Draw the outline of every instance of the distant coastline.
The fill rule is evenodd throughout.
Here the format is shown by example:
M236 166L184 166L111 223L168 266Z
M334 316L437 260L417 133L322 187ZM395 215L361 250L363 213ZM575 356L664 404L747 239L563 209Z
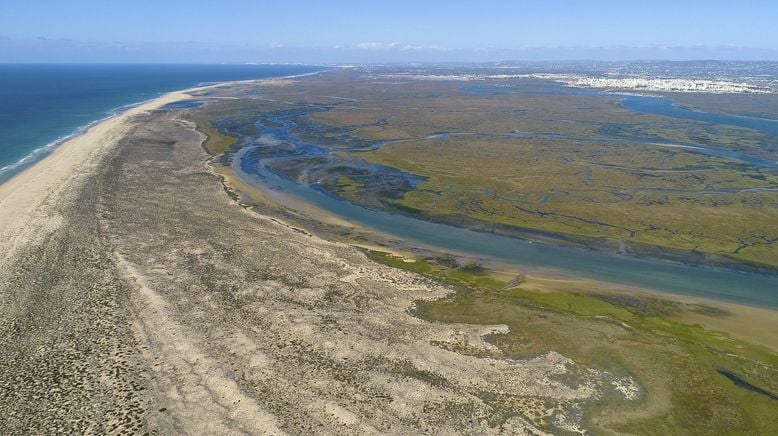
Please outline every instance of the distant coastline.
M319 73L319 70L305 73L245 80L227 81L198 86L167 92L155 98L142 102L126 105L121 112L117 112L101 120L96 121L65 138L57 142L33 161L20 167L8 178L0 181L0 239L4 242L0 262L14 255L16 249L22 247L35 237L22 231L29 226L29 220L35 213L51 196L59 197L59 190L73 181L88 176L92 168L100 164L101 160L128 132L134 116L142 113L159 109L168 104L193 98L191 93L233 84L257 82L265 80L279 80ZM43 217L35 220L38 226L46 226L51 217Z
M84 133L96 125L176 90L231 82L293 76L316 73L325 69L317 66L263 65L224 65L220 66L176 65L172 66L156 65L19 65L7 64L0 67L5 76L5 83L0 84L0 95L6 103L5 109L0 108L0 137L0 184L4 183L42 159L64 143ZM152 73L167 75L162 79L148 79Z

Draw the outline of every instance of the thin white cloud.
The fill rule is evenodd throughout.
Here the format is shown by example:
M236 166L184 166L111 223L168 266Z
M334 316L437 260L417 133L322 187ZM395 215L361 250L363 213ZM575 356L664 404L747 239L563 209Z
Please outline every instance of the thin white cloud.
M445 48L434 46L428 46L413 44L403 44L395 42L390 43L380 42L364 42L356 45L356 48L361 50L378 51L386 51L390 50L397 51L419 51L428 50L445 51Z
M400 47L400 43L394 43L372 42L364 42L356 45L357 48L363 50L383 50L396 49Z
M285 47L281 43L274 41L273 41L269 43L268 47L271 49L277 49Z

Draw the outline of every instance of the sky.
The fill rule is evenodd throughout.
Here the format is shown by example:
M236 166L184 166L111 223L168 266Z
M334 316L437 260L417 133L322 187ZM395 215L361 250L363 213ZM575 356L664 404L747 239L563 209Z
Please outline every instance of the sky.
M482 0L478 1L396 0L265 1L237 0L206 1L202 0L0 0L0 62L291 62L316 63L591 59L614 60L643 59L778 59L778 2L749 0L564 1Z

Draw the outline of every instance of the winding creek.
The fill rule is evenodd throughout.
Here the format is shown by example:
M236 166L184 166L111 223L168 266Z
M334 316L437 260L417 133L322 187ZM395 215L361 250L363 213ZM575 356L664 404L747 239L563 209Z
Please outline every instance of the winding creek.
M693 265L549 245L516 238L470 230L363 207L327 194L313 184L302 184L278 174L270 169L268 164L277 156L258 158L251 152L262 145L254 141L240 148L232 158L232 169L245 182L256 187L276 189L355 224L399 238L405 241L522 266L554 269L566 274L601 281L625 284L660 291L778 309L778 273L762 273ZM674 106L671 101L662 98L629 96L622 100L623 107L640 112L735 125L742 118L694 112ZM292 121L279 117L272 120L272 126L258 124L262 132L258 142L268 144L285 144L294 147L293 156L305 157L322 156L334 150L330 147L301 141L291 131L295 125ZM698 146L677 145L704 153L772 169L778 168L778 163L727 150L709 149ZM778 122L749 118L747 122L763 125L758 130L776 137ZM347 151L373 150L390 142L383 142L360 148L352 148ZM472 133L440 133L424 139L444 138L448 135L467 135ZM529 135L523 131L497 135Z
M774 138L778 138L778 120L740 116L717 114L692 110L678 106L670 99L659 97L633 96L625 96L620 103L622 107L636 112L704 122L712 124L719 124L745 128L757 131ZM778 169L778 161L759 158L745 153L717 148L686 144L662 144L651 142L655 145L680 147L694 152L736 161L770 169Z
M637 112L705 122L713 124L721 124L745 128L758 131L772 137L778 137L778 120L753 117L710 113L688 109L677 105L670 99L659 97L635 96L626 96L621 100L620 105L625 108Z

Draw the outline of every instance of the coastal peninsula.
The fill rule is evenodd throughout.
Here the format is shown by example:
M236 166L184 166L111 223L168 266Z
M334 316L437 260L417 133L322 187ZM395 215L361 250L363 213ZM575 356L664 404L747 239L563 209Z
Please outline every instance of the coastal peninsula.
M266 177L255 185L238 159L247 152L290 181L328 172L319 185L332 196L379 210L418 205L412 194L422 183L434 183L437 176L385 149L365 150L365 143L396 140L398 146L414 146L406 137L426 136L427 132L401 131L399 126L367 110L356 110L355 92L339 87L344 74L354 84L353 72L338 70L315 76L222 84L170 93L95 126L59 147L53 154L0 187L0 339L4 352L0 357L2 433L415 434L508 434L662 432L715 431L770 433L775 430L778 359L774 339L775 311L670 294L504 265L471 255L393 241L391 235L345 221ZM262 160L293 155L292 143L260 135L284 129L284 115L297 115L299 141L311 149L337 137L346 146L329 156L322 145L313 163L286 159ZM536 225L532 236L548 244L590 245L606 253L610 245L593 246L592 227L581 226L575 237L551 238ZM300 106L313 107L309 98L328 106L303 124ZM640 254L661 254L676 241L661 238ZM430 215L414 216L462 226L477 222ZM364 172L376 168L386 175L371 186ZM329 83L328 93L301 92L298 88ZM353 136L355 124L367 141Z

